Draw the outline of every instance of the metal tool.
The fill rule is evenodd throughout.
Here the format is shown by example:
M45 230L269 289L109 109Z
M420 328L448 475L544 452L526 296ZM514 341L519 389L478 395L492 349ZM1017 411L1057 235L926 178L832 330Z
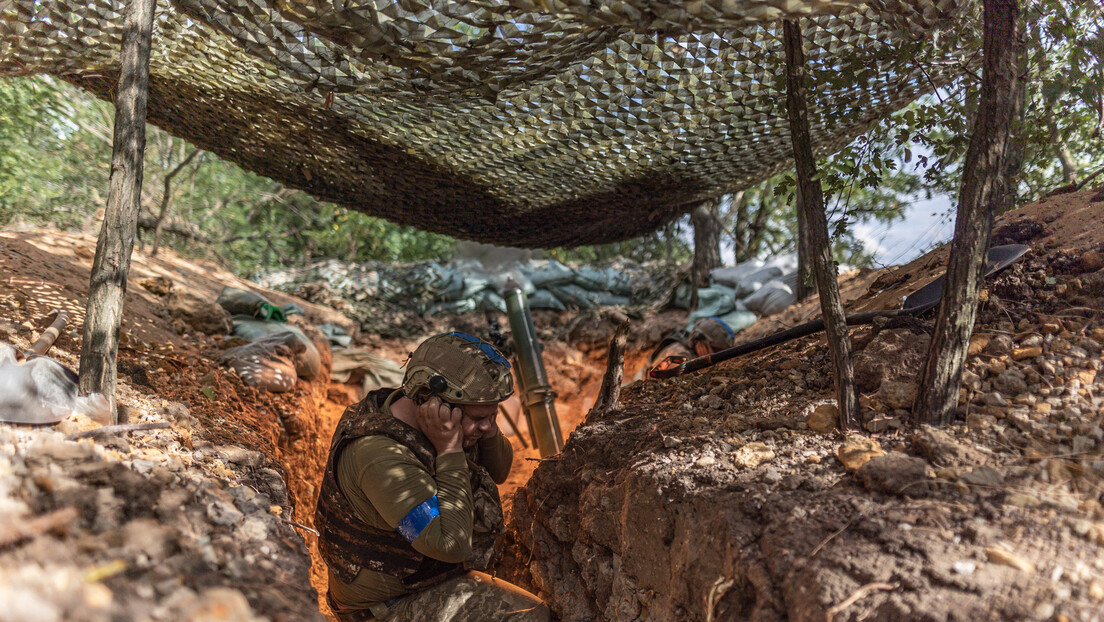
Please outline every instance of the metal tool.
M751 342L742 344L701 357L688 360L684 357L670 356L649 371L649 377L659 379L670 378L709 367L717 363L824 330L824 319L820 318ZM919 315L935 307L941 300L946 277L945 273L904 299L901 309L873 311L852 314L845 317L848 326L869 324L879 317L888 318ZM984 277L988 277L1012 264L1030 249L1025 245L1005 245L990 248L987 254Z

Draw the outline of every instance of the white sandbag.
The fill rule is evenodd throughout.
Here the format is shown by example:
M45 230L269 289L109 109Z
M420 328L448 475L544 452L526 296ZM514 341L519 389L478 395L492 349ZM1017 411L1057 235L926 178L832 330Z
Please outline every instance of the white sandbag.
M783 269L777 266L767 265L753 272L742 279L735 289L736 298L743 298L754 293L767 283L783 275L784 273Z
M793 285L784 279L777 279L767 283L750 296L742 301L748 309L757 313L764 317L779 313L795 303L796 297Z
M753 259L728 267L716 268L710 272L710 276L712 283L723 285L735 289L743 279L755 272L764 266L765 262L759 259Z

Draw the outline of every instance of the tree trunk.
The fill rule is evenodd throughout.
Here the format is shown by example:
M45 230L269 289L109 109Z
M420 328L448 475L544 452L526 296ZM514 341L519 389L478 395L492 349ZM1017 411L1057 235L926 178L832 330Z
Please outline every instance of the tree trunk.
M148 93L150 49L155 0L130 0L125 17L119 78L116 94L112 161L107 205L92 268L82 343L80 370L80 389L84 393L102 392L115 413L118 337L140 202L145 141L146 106Z
M1073 184L1077 182L1077 166L1066 142L1059 131L1053 110L1050 110L1046 116L1046 120L1048 128L1049 137L1054 148L1062 168L1064 184Z
M834 366L841 426L844 430L857 428L859 421L850 343L844 311L838 288L836 267L832 256L822 189L819 181L815 180L816 168L810 141L805 84L805 65L801 28L795 20L786 20L783 25L787 75L787 108L792 139L798 188L798 213L803 215L808 237L809 254L819 294L819 299L831 356Z
M801 181L798 179L797 188L795 194L797 203L795 207L797 226L797 236L798 276L795 295L798 302L802 301L809 297L815 290L813 286L815 282L813 271L812 249L809 231L809 223L807 215L803 207L805 200L803 194ZM823 210L823 198L820 202ZM808 142L808 135L803 138Z
M694 231L694 255L693 272L696 287L704 287L708 285L709 275L712 270L721 266L720 249L721 223L717 213L718 206L716 199L702 203L689 212Z
M979 110L965 161L953 242L951 248L943 297L926 361L922 369L918 396L912 413L916 422L939 425L950 422L955 409L970 336L972 332L983 277L984 259L989 243L994 214L998 207L1002 185L1000 177L1007 175L1006 161L1015 114L1019 59L1024 47L1018 0L984 0L984 63Z

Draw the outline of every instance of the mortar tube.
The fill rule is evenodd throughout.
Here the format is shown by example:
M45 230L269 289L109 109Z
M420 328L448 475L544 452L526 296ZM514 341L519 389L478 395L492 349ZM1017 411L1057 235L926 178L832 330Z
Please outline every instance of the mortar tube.
M505 299L515 353L521 402L527 418L532 436L542 458L557 454L563 448L563 438L554 405L556 393L549 385L541 354L541 347L537 338L526 295L517 283L509 279L502 294Z

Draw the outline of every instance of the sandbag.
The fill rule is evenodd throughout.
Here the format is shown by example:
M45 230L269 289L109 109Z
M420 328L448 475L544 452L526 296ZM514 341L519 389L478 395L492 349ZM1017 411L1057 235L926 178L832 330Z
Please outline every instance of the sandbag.
M51 425L59 422L76 412L98 421L107 422L111 420L110 406L102 395L78 396L78 378L71 370L50 357L33 355L24 359L14 347L0 341L0 422L34 425Z
M361 397L372 391L381 388L401 386L404 375L404 371L399 364L374 354L366 350L358 349L338 348L333 351L333 369L331 375L333 381L343 383L358 380L363 375Z
M708 288L698 288L698 307L689 314L687 328L688 332L697 320L708 317L721 316L730 312L736 308L736 301L733 289L719 285L715 285Z
M592 292L592 299L597 305L604 306L624 306L630 304L631 300L626 296L617 295L603 291L598 291L596 292Z
M753 312L744 308L742 304L738 303L737 308L729 313L718 317L735 333L739 333L742 330L753 324L758 320L758 316Z
M479 307L480 311L487 312L495 312L503 314L507 314L507 306L503 297L489 289L483 292L482 299Z
M593 293L573 283L565 283L567 284L552 285L547 288L550 291L562 302L568 306L573 306L582 309L587 309L595 306L596 302L594 298Z
M296 358L304 352L309 344L290 331L286 331L259 338L248 344L226 350L219 359L221 363L235 370L246 384L273 392L286 392L293 389L297 380Z
M598 269L587 266L583 266L578 269L573 278L574 283L585 289L596 292L607 290L607 278L605 273Z
M538 289L545 288L556 285L561 285L569 283L574 279L574 270L555 260L548 260L547 262L540 264L528 271L526 271L526 275L532 283L534 287Z
M768 265L757 270L746 276L740 281L735 289L735 294L737 298L744 298L754 293L761 288L764 284L781 276L785 273L779 266Z
M232 315L244 315L263 320L271 320L281 322L286 321L285 313L282 309L256 293L229 286L225 286L215 301Z
M550 309L560 311L566 311L566 306L553 293L545 289L538 289L528 298L528 302L531 309Z
M743 301L749 310L754 311L764 317L779 313L795 303L796 297L792 284L787 282L783 279L777 279L769 282Z
M427 310L425 314L428 317L439 313L454 314L458 315L474 311L477 307L477 303L474 299L466 298L466 299L434 305Z
M295 348L294 364L297 375L306 380L311 380L318 376L322 368L321 354L310 338L299 328L289 324L270 321L258 320L245 316L235 316L233 335L246 339L252 342L283 333L290 333L303 344L303 348Z
M710 273L711 282L735 289L743 279L765 266L765 262L759 259L753 259L728 267L724 267L713 269Z
M627 296L631 296L637 291L638 287L646 290L650 289L647 282L643 282L627 272L611 267L603 270L604 274L604 280L607 290L616 295Z
M332 323L323 323L317 327L331 344L335 346L348 347L352 344L353 338L343 327Z

